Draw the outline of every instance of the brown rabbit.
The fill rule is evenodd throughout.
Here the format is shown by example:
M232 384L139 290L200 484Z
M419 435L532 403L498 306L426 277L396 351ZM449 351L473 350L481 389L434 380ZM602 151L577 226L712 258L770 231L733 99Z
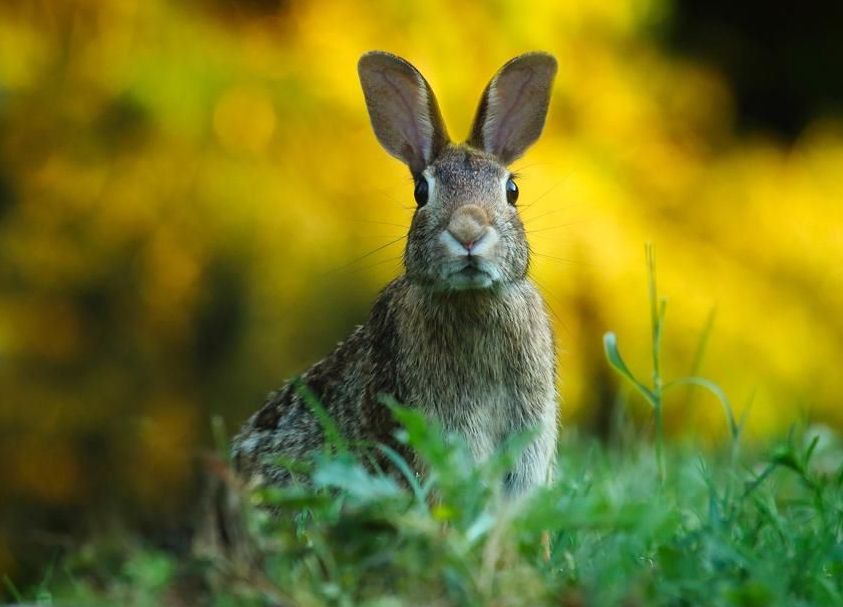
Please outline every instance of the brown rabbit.
M358 70L373 129L384 149L407 164L414 178L416 207L404 255L405 274L391 282L378 297L368 319L329 355L302 374L301 383L319 400L347 440L395 444L393 415L381 400L385 394L439 422L447 432L462 435L478 462L489 456L509 436L533 429L538 432L504 481L507 492L516 496L549 479L557 436L556 362L553 336L543 300L527 275L530 251L516 206L519 191L507 166L538 139L544 124L557 61L546 53L528 53L508 61L485 87L468 141L457 145L450 141L431 87L417 70L405 60L385 52L369 52L360 58ZM314 453L324 445L322 426L296 385L290 382L269 396L263 407L250 418L233 441L235 466L249 477L258 474L264 482L285 483L290 474L276 464L278 456L298 458Z

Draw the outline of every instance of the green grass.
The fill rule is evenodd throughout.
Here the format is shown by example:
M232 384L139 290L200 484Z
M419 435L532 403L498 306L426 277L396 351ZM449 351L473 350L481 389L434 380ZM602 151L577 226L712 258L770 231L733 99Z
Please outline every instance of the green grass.
M605 336L607 360L652 407L655 429L653 442L639 438L607 446L566 429L562 432L555 483L518 502L508 501L500 492L502 476L528 437L517 437L483 466L472 466L465 445L443 434L414 411L390 403L402 427L401 438L419 453L430 469L423 479L415 476L397 454L379 447L405 474L403 481L373 472L366 455L353 455L327 416L320 417L333 444L311 462L294 464L314 481L310 484L237 492L241 503L233 520L243 528L232 547L186 557L123 540L116 546L92 545L65 559L50 578L29 594L42 603L145 605L179 604L244 605L665 605L816 606L843 605L843 443L826 428L802 429L764 449L740 447L742 423L736 421L728 401L716 385L694 374L712 323L706 325L690 376L667 381L659 371L666 305L657 296L653 252L648 248L653 336L653 381L641 381L622 359L615 335ZM664 392L685 386L710 390L723 406L730 442L721 451L703 452L691 445L664 442L661 417Z
M211 605L785 605L842 605L843 597L843 449L829 434L789 438L761 457L737 461L729 454L703 456L690 447L666 446L663 452L666 476L662 482L652 447L641 442L613 449L566 431L560 448L558 481L521 503L507 503L497 491L507 454L478 469L468 465L462 447L446 442L413 412L403 411L409 441L433 467L429 477L405 485L367 471L360 461L344 453L320 455L312 469L316 485L254 491L247 507L248 549L189 560L139 545L121 546L122 555L103 560L103 552L92 548L68 559L43 597L83 604L160 605L175 600L176 593L205 596ZM544 531L552 538L549 559L541 546ZM263 506L276 509L271 517Z

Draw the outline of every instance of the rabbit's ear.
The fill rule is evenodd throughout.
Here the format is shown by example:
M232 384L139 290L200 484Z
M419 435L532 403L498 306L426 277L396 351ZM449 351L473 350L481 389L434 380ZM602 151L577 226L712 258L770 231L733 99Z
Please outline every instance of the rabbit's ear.
M424 170L447 144L449 140L433 91L420 73L410 63L390 53L375 51L364 54L359 60L358 71L372 125L378 140L389 153L405 162L414 175Z
M535 52L521 55L507 62L493 77L483 92L469 139L468 144L497 156L504 164L508 164L519 157L539 138L544 124L548 108L552 85L557 69L557 63L554 57L545 53Z

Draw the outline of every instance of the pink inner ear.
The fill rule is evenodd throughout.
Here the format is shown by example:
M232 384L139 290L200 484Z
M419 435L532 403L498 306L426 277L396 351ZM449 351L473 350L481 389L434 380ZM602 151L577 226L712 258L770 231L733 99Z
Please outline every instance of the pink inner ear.
M525 124L525 115L534 110L530 104L523 102L530 94L529 84L535 77L534 71L529 69L514 70L499 77L489 91L489 100L488 117L483 129L487 151L502 156L514 132Z
M426 116L427 102L424 84L409 76L397 70L383 69L379 73L386 85L392 92L396 107L390 108L389 118L398 129L407 142L402 149L411 151L411 155L416 155L426 162L430 155L430 143L433 133L433 128Z
M434 144L435 128L432 123L429 93L424 79L410 66L399 63L395 58L372 57L362 65L360 73L372 124L379 141L387 151L405 162L413 172L421 171L432 155Z

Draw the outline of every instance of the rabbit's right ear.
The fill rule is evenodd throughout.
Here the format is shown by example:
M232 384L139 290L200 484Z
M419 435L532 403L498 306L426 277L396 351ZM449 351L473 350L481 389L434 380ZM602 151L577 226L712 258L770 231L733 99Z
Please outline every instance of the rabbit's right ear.
M557 64L554 56L541 52L534 52L521 55L509 61L493 77L483 92L472 129L467 143L498 157L504 164L508 164L522 155L527 148L537 140L543 128L548 109L552 85L557 69Z
M421 173L447 144L449 140L433 91L420 73L410 63L392 54L380 51L373 51L363 55L358 62L358 71L373 129L380 143L389 153L405 162L414 175Z

